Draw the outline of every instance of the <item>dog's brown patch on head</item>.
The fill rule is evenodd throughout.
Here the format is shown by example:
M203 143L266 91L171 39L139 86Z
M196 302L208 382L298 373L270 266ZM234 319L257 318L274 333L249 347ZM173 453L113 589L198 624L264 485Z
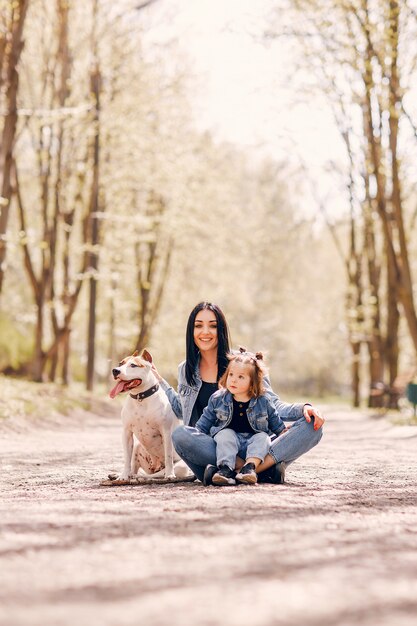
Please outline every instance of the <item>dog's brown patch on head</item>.
M128 356L119 362L119 367L123 366L125 364L129 361L131 360L132 361L139 367L143 368L144 366L141 362L139 357Z
M141 356L142 356L143 359L151 363L152 363L152 357L150 353L145 349L144 349Z
M132 355L132 357L135 357L139 355L138 349L137 351L136 349Z

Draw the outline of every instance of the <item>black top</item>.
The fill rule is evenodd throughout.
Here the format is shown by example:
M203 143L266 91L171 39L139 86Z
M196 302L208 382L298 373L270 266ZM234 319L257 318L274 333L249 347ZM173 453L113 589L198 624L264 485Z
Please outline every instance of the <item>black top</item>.
M202 385L200 389L195 403L193 408L191 417L189 425L194 427L196 423L202 414L204 410L207 406L210 398L212 394L218 390L218 383L216 382L214 383L202 381Z
M246 402L239 402L233 399L233 414L231 422L228 427L236 432L241 433L252 433L256 432L249 423L247 415L247 411L249 404L250 400Z

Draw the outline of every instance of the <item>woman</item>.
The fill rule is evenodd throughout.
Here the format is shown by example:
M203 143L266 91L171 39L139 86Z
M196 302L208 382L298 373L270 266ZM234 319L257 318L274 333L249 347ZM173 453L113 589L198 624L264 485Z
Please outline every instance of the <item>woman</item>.
M178 366L178 393L155 371L176 415L183 420L184 425L177 428L173 434L173 442L176 450L200 481L210 481L210 476L203 477L207 465L216 466L216 444L213 438L199 431L194 427L207 404L210 397L218 388L218 383L228 364L227 355L230 351L229 331L224 314L217 305L207 302L201 302L192 311L188 320L186 334L186 360ZM285 467L290 463L316 445L321 439L324 420L316 409L309 404L291 404L282 402L269 386L269 381L264 379L268 387L266 393L277 409L281 419L295 422L273 441L268 455L258 469L258 481L280 483L284 481ZM244 464L241 459L237 459L237 468Z

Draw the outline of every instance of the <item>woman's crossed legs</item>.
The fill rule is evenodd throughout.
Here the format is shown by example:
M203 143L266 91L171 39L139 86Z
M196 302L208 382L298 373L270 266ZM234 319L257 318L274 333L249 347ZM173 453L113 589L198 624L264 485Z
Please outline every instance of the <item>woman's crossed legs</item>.
M293 423L289 429L273 441L268 455L256 471L262 472L276 464L283 462L288 465L318 444L322 436L322 428L315 431L313 427L313 420L308 424L304 417ZM203 481L204 470L208 464L216 465L216 443L212 437L203 433L192 427L184 426L179 426L173 433L172 437L175 449L179 455L187 464L199 480Z

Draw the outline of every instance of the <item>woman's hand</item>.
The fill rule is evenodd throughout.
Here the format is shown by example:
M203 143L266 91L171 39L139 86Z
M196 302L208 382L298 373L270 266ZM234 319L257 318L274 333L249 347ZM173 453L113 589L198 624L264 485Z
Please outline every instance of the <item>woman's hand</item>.
M311 421L314 417L314 430L317 430L323 426L325 419L321 415L319 411L309 404L305 404L303 408L303 413L306 420L309 424Z
M158 381L161 382L163 379L161 375L159 373L153 362L151 370L154 374Z

